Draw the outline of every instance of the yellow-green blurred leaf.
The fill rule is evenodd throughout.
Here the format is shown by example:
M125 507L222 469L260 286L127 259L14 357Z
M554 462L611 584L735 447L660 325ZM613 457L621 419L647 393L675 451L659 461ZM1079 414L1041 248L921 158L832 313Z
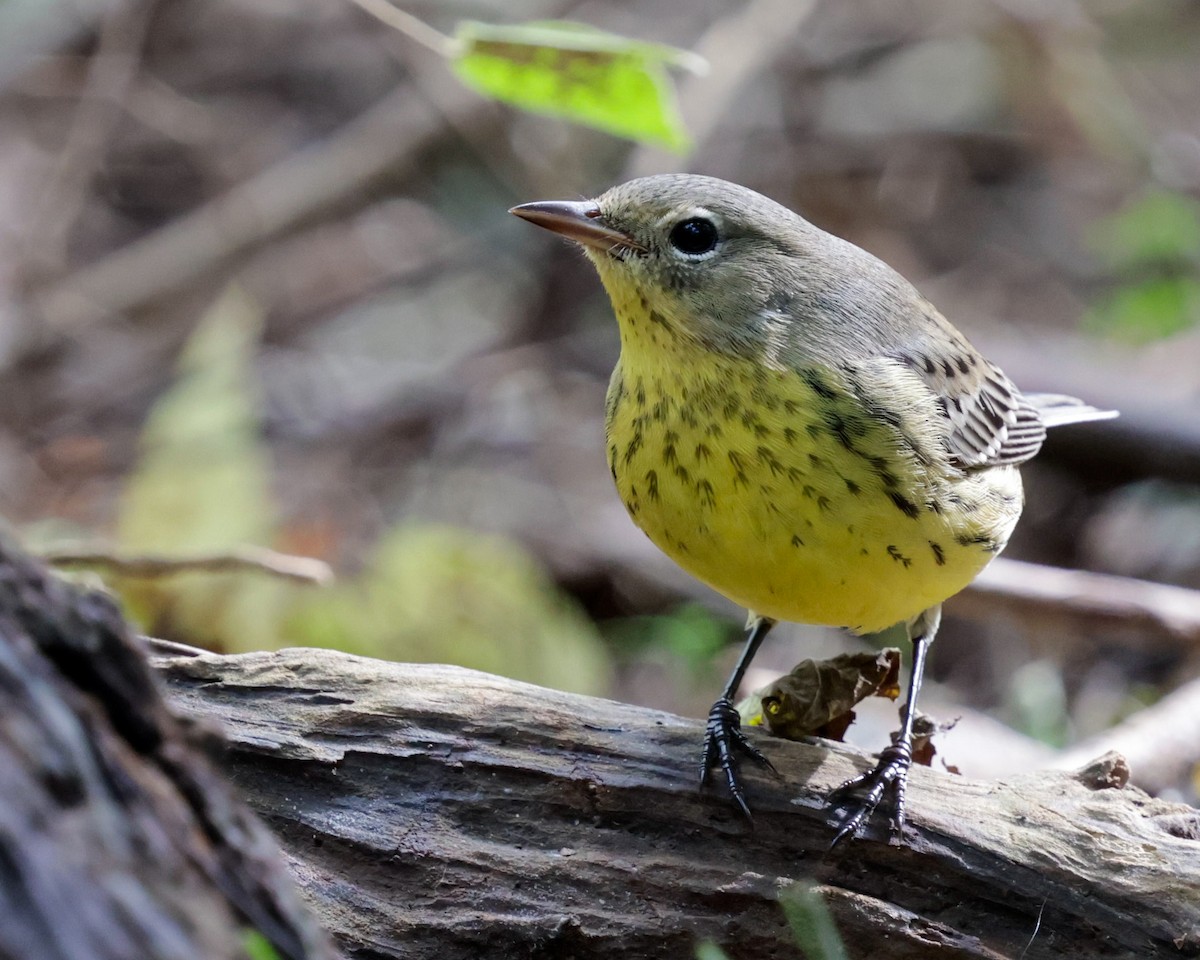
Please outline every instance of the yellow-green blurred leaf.
M356 580L305 597L287 625L289 643L328 646L365 655L405 661L453 663L566 690L598 694L607 691L610 667L602 642L590 621L553 583L521 545L498 536L444 526L405 526L395 529L380 544L366 572Z
M451 62L463 82L480 92L523 108L585 124L628 139L662 145L683 153L689 146L666 65L678 65L696 69L702 61L696 55L669 47L637 41L578 24L548 21L516 26L499 26L469 21L461 23L456 32L457 50Z
M209 308L180 355L175 383L156 401L143 430L138 461L125 489L118 519L118 547L121 552L179 555L271 542L275 525L269 480L270 464L259 435L259 419L251 365L262 325L259 307L236 287L231 287ZM290 587L253 574L195 574L154 582L124 579L114 583L132 616L148 628L202 645L241 649L275 646L280 610Z
M1124 269L1152 264L1167 264L1200 261L1200 202L1186 195L1164 191L1152 191L1140 197L1116 213L1099 221L1091 229L1091 243L1113 269Z
M620 651L651 657L660 654L668 661L682 660L690 671L701 671L706 677L710 672L714 656L740 635L737 628L699 604L688 602L680 605L668 613L620 618L605 622L605 633L609 643Z
M847 960L847 953L842 939L827 905L819 890L810 881L799 881L786 889L778 900L791 929L795 942L806 960Z
M139 459L125 490L118 525L119 544L126 551L184 552L206 550L269 539L274 527L269 490L269 463L259 437L259 424L250 366L261 327L259 308L238 290L230 287L203 318L180 356L176 382L154 405L141 435Z
M1168 276L1120 286L1091 308L1085 316L1085 324L1089 329L1137 343L1163 338L1200 324L1200 279L1187 276Z
M1013 727L1042 742L1060 748L1071 740L1071 721L1062 668L1046 658L1023 663L1010 675L1006 697L1007 703L1007 720Z
M247 930L243 938L243 948L249 960L280 960L279 954L263 934L256 930Z

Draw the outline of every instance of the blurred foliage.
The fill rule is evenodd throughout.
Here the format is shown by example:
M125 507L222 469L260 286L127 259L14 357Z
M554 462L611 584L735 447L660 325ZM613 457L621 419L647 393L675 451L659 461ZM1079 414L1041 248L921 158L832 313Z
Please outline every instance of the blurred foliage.
M582 23L546 19L513 26L470 21L458 22L452 37L444 36L417 17L385 0L354 0L359 6L445 58L463 83L481 94L538 113L588 126L637 142L655 144L683 153L690 147L666 67L673 66L696 72L707 71L707 63L696 55L674 47L634 40Z
M256 930L248 930L243 936L243 948L248 960L280 960L280 956L268 939L260 932Z
M812 884L797 883L790 886L780 897L780 903L797 944L808 960L847 960L845 947L824 899Z
M522 547L505 537L447 527L400 524L385 535L360 576L327 589L300 588L265 575L190 573L164 580L112 579L130 614L153 633L232 652L295 644L326 646L381 658L455 663L578 692L601 693L609 689L609 663L597 629ZM270 489L271 464L262 440L250 363L257 349L262 315L240 289L229 288L206 314L181 354L175 383L154 405L142 434L140 458L128 481L118 521L120 551L172 554L229 549L273 540L278 523Z
M1094 224L1091 243L1114 276L1126 278L1116 288L1099 300L1088 313L1085 321L1093 330L1139 343L1161 338L1200 325L1200 202L1183 194L1154 190L1135 200L1116 213Z
M1008 684L1006 713L1010 725L1039 741L1060 748L1069 742L1070 726L1066 692L1062 672L1057 665L1041 658L1022 664L1013 672Z
M270 487L270 459L262 441L252 365L262 325L261 309L241 290L232 286L217 300L197 326L179 358L175 382L150 411L140 439L140 455L126 483L117 521L117 545L121 552L180 554L271 542L277 524ZM164 581L117 578L114 583L132 617L157 634L179 636L219 649L256 649L278 645L277 625L290 588L268 577L194 573Z
M671 47L631 40L584 24L546 21L516 26L499 26L475 22L461 23L456 32L457 45L451 65L463 81L477 91L525 109L577 122L632 140L658 144L681 153L690 148L666 66L673 65L696 69L699 57Z
M1121 210L1098 224L1094 243L1113 269L1129 269L1144 266L1195 266L1200 264L1200 202L1182 194L1155 190L1130 203Z
M283 631L291 643L331 647L370 656L401 660L449 662L578 692L599 694L609 689L608 659L597 631L582 611L551 582L541 567L517 544L503 537L448 527L399 526L383 538L363 575L300 600L288 618Z
M618 657L629 659L644 659L681 664L693 678L707 682L712 671L712 658L738 636L736 628L725 619L715 615L698 603L685 603L666 614L626 617L606 621L603 625L604 635Z
M258 402L254 395L252 362L261 332L261 310L242 290L231 286L200 321L180 355L173 387L156 402L143 427L138 462L126 481L117 534L122 548L134 551L211 549L270 539L274 532L268 485L270 464L260 436Z
M812 883L799 882L791 885L780 895L779 902L789 926L795 942L806 960L847 960L847 951L829 909L820 893ZM711 940L698 945L695 954L696 960L728 960L728 955Z

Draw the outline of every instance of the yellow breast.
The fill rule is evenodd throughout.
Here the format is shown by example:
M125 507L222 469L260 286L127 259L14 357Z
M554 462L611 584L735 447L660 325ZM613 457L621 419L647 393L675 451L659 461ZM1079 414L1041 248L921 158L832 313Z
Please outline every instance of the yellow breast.
M934 401L900 365L788 368L761 357L750 359L718 354L679 336L641 310L630 313L614 298L622 328L622 356L610 383L606 416L609 464L619 492L633 520L657 546L689 572L740 605L770 618L876 631L908 619L963 589L1006 543L1022 507L1019 474L1010 466L966 475L949 464L937 433Z

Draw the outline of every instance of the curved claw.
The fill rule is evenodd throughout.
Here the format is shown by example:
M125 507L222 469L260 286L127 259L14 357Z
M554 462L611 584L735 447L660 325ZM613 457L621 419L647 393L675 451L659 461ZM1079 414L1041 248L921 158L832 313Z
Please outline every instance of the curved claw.
M702 789L707 784L712 769L718 765L724 773L730 794L751 827L753 819L737 769L736 754L740 752L748 756L761 766L776 772L772 763L747 737L741 730L740 716L729 697L722 697L714 703L708 716L704 745L704 753L700 771L700 785Z
M892 835L897 836L902 832L905 818L905 802L907 775L912 763L911 747L905 742L888 747L880 753L879 761L871 771L848 780L835 789L829 796L831 806L838 807L853 803L858 804L842 823L829 848L834 849L844 840L858 834L886 795L890 794L892 801L890 824Z

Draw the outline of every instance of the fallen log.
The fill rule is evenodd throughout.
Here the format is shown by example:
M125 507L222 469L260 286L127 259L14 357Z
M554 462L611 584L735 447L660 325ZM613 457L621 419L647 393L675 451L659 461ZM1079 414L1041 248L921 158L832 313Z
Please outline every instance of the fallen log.
M317 649L239 655L159 655L154 660L174 706L186 716L220 721L230 742L223 766L251 804L277 833L309 905L351 957L453 960L470 957L687 958L701 939L717 941L732 958L800 957L779 905L793 883L813 884L828 903L851 957L892 958L1158 958L1200 955L1200 811L1149 797L1131 786L1122 758L1112 754L1076 773L1041 772L987 784L920 767L912 772L905 843L889 845L884 828L828 854L832 829L823 798L837 783L867 767L868 759L841 745L758 739L781 775L746 769L756 826L751 831L721 796L699 796L695 785L701 722L615 702L567 694L454 667L389 663Z

